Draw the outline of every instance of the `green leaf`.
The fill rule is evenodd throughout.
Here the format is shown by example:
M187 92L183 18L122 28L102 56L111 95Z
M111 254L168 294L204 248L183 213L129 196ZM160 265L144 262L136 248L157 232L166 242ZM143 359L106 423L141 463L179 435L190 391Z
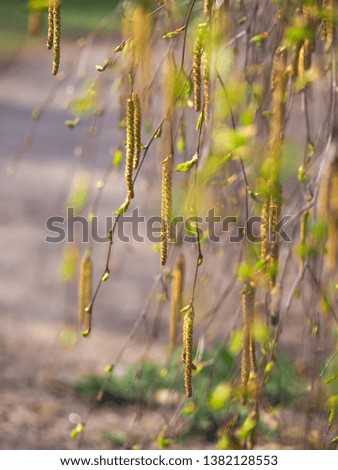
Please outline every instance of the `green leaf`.
M181 172L186 172L190 170L198 161L198 156L196 153L191 160L187 161L176 166L176 171Z
M250 432L254 430L257 426L257 420L252 417L251 414L246 418L246 419L243 424L239 431L239 435L242 440L245 440L248 436Z
M275 364L275 361L271 360L272 361L269 361L265 368L265 372L270 373L273 368Z
M117 149L114 155L113 160L113 165L117 168L119 168L121 165L123 161L123 153L121 149Z
M104 369L105 374L106 373L110 373L112 372L114 367L113 364L107 364Z
M229 346L229 350L232 354L237 355L241 352L242 348L243 340L243 331L238 329L236 330L235 330L230 333Z
M231 398L232 393L232 389L231 385L227 382L223 382L223 383L218 384L212 391L209 398L209 405L211 409L215 410L219 410L223 409L226 404L228 403Z
M191 304L186 305L188 306L183 307L180 311L180 313L184 313L190 310L191 308Z
M130 202L130 199L131 198L127 197L122 205L121 205L117 211L112 212L113 215L120 215L126 212L129 206Z
M268 33L267 32L263 32L263 33L253 36L250 40L250 43L256 43L258 47L262 47L263 45L263 44L268 37Z
M88 201L90 190L90 178L88 174L84 173L80 173L74 177L73 183L71 192L67 202L67 208L73 208L75 212L81 211L86 205Z
M72 439L76 439L80 433L82 433L85 429L85 425L81 423L78 424L73 428L70 434L70 436Z
M251 279L252 273L252 269L250 265L248 263L242 262L238 267L237 271L237 275L239 279L243 282Z
M331 383L336 380L338 379L338 374L336 374L332 376L325 380L325 384L327 384Z
M106 271L102 277L101 282L105 282L109 279L110 275L110 274L109 270L106 270Z
M65 123L66 126L72 129L73 128L77 127L78 126L80 122L80 118L78 117L77 117L73 120L66 120Z
M65 282L69 282L75 277L77 270L77 265L79 257L79 251L77 247L70 244L65 246L63 253L62 259L59 272L61 280Z
M174 31L169 32L163 35L162 38L165 39L171 39L176 37L184 31L185 27L184 25L183 27L179 28Z
M173 441L172 440L165 437L161 435L157 438L157 442L161 449L167 449L171 446Z
M31 10L44 10L48 9L49 4L49 0L29 0L28 3L28 9Z

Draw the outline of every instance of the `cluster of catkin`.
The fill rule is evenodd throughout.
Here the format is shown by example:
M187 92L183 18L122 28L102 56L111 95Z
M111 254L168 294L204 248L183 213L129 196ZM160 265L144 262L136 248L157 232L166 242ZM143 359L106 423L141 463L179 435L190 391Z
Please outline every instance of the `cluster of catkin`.
M127 100L126 107L126 155L125 178L127 190L127 196L129 200L134 198L133 170L137 169L139 164L141 151L141 107L139 97L134 91Z
M305 28L313 33L313 37L306 37L294 44L292 48L292 77L298 77L301 81L300 91L303 90L305 85L301 83L305 76L305 72L311 67L312 59L312 55L315 49L315 32L317 24L317 20L315 12L313 9L303 4L302 10L298 7L295 18L295 25Z
M55 75L58 73L60 62L60 53L61 31L61 0L49 0L48 13L48 27L47 46L48 50L53 48L53 59L52 74Z
M266 167L267 173L265 184L266 185L262 209L262 214L263 221L261 235L262 235L261 256L267 263L267 268L271 289L275 286L278 267L279 250L277 228L277 223L281 213L282 195L282 186L280 180L280 176L283 136L284 127L285 105L285 95L289 72L287 65L287 51L285 47L280 47L275 51L271 76L271 89L273 93L272 101L273 106L270 130L269 154Z
M81 267L80 275L79 292L79 321L83 324L84 328L83 332L83 336L88 336L91 330L91 317L92 283L92 276L93 266L89 249L84 255L82 260Z

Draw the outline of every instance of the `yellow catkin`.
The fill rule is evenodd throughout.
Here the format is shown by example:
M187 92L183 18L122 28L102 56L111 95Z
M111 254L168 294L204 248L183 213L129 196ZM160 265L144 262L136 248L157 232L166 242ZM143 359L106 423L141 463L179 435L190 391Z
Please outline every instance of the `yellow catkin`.
M312 60L312 46L311 41L307 40L305 40L299 51L298 64L298 74L299 78L304 80L305 72L310 69Z
M60 54L61 32L61 0L55 0L53 12L53 63L52 74L55 76L58 72L60 64Z
M183 255L181 255L178 260L173 273L172 279L171 298L170 321L170 348L173 349L177 346L177 330L178 322L180 311L182 307L182 298L184 281L185 265L185 259Z
M186 396L188 398L192 396L192 370L194 370L193 360L193 337L194 315L194 310L192 306L185 314L183 324L183 341L182 360L185 364L184 373L184 382L185 386Z
M204 31L205 25L203 24L198 26L198 32L197 36L195 40L193 51L193 80L194 102L194 109L199 112L201 108L201 60L203 48Z
M243 402L245 402L245 397L248 383L251 372L255 373L256 371L255 348L253 334L254 310L254 289L248 281L242 291L242 306L243 328L243 342L242 349L241 372L241 381L243 389Z
M338 252L338 156L334 156L332 160L326 166L320 185L318 197L318 214L321 221L327 224L328 236L326 243L327 254L326 257L326 267L331 272L335 272L337 270Z
M85 320L86 315L85 310L90 305L92 297L92 263L90 253L91 252L87 251L82 259L80 276L79 293L79 320L82 324Z
M210 62L209 51L204 51L202 57L202 68L203 86L204 108L204 121L207 126L209 119L210 92Z
M211 16L213 3L213 0L204 0L204 15L208 18L212 17Z
M329 192L330 196L328 203L328 218L329 216L328 225L328 266L329 270L333 272L337 270L338 260L338 155L331 167L330 180Z
M161 227L160 248L160 252L161 264L165 266L166 262L168 249L168 242L170 234L170 222L171 218L172 198L172 171L173 155L171 152L168 157L162 162L162 176L161 199Z
M272 117L270 127L269 157L267 162L268 176L266 183L266 196L263 204L262 215L265 220L269 220L268 227L262 227L262 233L265 237L261 247L262 253L262 258L269 261L269 265L268 269L271 289L275 285L278 267L278 254L279 250L276 230L277 222L281 211L282 197L282 187L280 181L280 176L283 136L284 127L285 105L285 95L287 82L289 74L287 67L287 52L285 47L277 48L274 58L271 76L271 84L273 92L272 107Z
M133 171L134 151L135 145L134 136L135 136L134 129L134 103L131 97L127 99L126 110L126 155L125 178L127 190L129 199L132 199L134 197L133 176Z
M134 106L134 141L133 164L133 169L137 169L140 160L141 146L141 107L139 98L137 94L133 92L132 94L132 98Z
M54 6L55 0L49 0L48 13L48 26L47 43L47 47L48 49L52 49L53 45L54 29Z
M279 247L278 235L277 230L277 224L281 214L281 206L280 201L276 198L271 199L270 218L269 218L270 236L270 285L272 289L276 283L276 278L278 269ZM281 192L280 182L275 182L275 186L277 186L277 190L280 195Z

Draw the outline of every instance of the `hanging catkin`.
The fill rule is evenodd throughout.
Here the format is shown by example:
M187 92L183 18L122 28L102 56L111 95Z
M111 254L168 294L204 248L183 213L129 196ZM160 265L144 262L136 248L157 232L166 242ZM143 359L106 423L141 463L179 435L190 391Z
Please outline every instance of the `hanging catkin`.
M278 236L277 228L277 224L281 214L281 204L280 200L276 198L272 198L271 201L270 215L269 219L270 233L270 272L269 276L271 289L275 286L276 282L276 278L278 269L279 249ZM275 183L275 191L277 187L278 196L281 193L281 186L278 180Z
M133 172L134 150L135 146L134 117L134 103L132 97L127 99L126 110L126 157L125 176L128 198L131 199L134 197L133 176Z
M242 289L242 306L243 328L243 342L242 349L241 372L241 381L243 389L243 402L245 402L245 398L250 372L256 373L256 369L255 350L253 334L254 308L254 288L248 281Z
M60 53L61 31L61 0L55 0L53 14L53 55L54 53L53 59L53 63L52 74L55 75L58 73L60 62Z
M204 0L204 15L209 19L211 17L213 2L213 0Z
M326 243L327 254L326 257L326 266L328 270L334 273L337 269L338 253L338 156L334 155L326 165L324 169L324 173L320 183L318 198L318 213L320 220L327 224L328 235ZM335 145L338 146L338 139L336 139Z
M88 250L83 257L81 265L80 277L79 292L79 320L82 324L85 320L85 309L90 306L91 301L92 297L92 263L90 253Z
M201 105L201 60L203 48L205 23L198 26L198 32L197 36L195 40L193 51L193 80L194 102L194 108L196 111L200 111Z
M172 275L171 303L170 316L170 348L173 349L177 346L177 327L180 311L182 307L182 298L184 281L185 263L185 259L183 255L181 255L178 260Z
M202 67L203 87L204 109L204 120L206 125L208 124L209 118L210 93L210 62L209 51L205 50L202 55Z
M134 141L133 164L133 169L137 169L139 164L141 148L141 107L139 97L134 91L132 94L132 99L134 106Z
M185 386L186 396L188 398L192 396L192 372L195 368L192 361L193 351L193 336L194 314L194 310L192 305L189 310L185 314L183 324L183 341L182 360L185 364L184 373L184 382Z
M301 80L304 80L305 74L306 71L311 68L312 52L312 48L311 43L309 40L305 40L299 51L298 64L298 75ZM304 88L304 84L301 88L302 91Z
M48 26L47 43L47 47L48 49L52 49L53 45L54 31L54 6L55 0L49 0L48 11Z
M171 207L172 205L172 165L173 155L171 152L168 157L162 162L162 176L161 199L161 227L160 248L160 252L161 264L165 266L166 262L168 249L168 241L170 234Z
M285 95L287 80L289 75L287 67L287 50L283 47L279 47L275 53L271 75L271 88L273 92L272 105L272 117L270 127L269 157L266 164L267 174L266 181L265 194L262 209L262 217L269 222L268 226L263 223L261 233L263 237L261 248L261 253L262 259L269 261L269 266L267 266L271 289L275 285L278 268L278 255L277 222L281 213L282 195L282 187L280 181L280 174L284 126L285 104Z

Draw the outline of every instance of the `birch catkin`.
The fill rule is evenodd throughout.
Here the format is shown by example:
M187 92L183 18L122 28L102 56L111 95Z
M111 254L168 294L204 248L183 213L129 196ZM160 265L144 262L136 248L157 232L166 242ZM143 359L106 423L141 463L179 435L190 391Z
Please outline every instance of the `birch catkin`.
M139 164L141 148L141 107L139 98L137 94L133 92L132 95L132 99L134 107L134 141L133 164L133 169L137 169Z
M166 262L168 249L168 241L170 234L170 226L172 203L172 167L173 155L171 152L168 157L162 162L162 177L161 200L161 227L160 248L160 252L161 264L165 266Z
M92 262L89 250L87 251L82 259L80 275L79 294L79 320L82 324L84 322L87 315L85 311L90 305L92 297ZM88 318L85 322L88 323Z
M248 281L243 288L242 293L242 305L243 327L243 345L242 350L241 373L241 380L244 393L243 401L245 401L245 397L247 386L249 380L250 372L256 372L255 349L253 335L254 307L254 288Z
M210 62L209 51L205 50L203 53L202 58L202 67L203 87L204 109L204 120L206 125L208 124L209 118L210 93Z
M212 17L211 16L213 3L213 0L204 0L204 15L208 18Z
M61 31L61 0L55 0L54 4L53 15L53 52L54 54L53 59L53 63L52 74L55 75L58 73L60 62L60 53Z
M127 99L126 110L126 157L125 176L128 198L131 199L134 197L133 176L133 170L134 154L135 142L134 119L134 103L132 97Z
M203 48L203 44L205 24L200 24L198 27L198 33L194 44L193 53L193 80L194 102L194 109L199 112L201 108L201 60Z
M271 120L270 129L269 157L267 161L267 173L265 193L262 211L262 217L269 222L268 226L263 223L261 233L263 237L261 248L261 253L262 259L269 261L269 267L268 271L271 287L275 285L278 267L278 254L277 221L281 212L282 196L282 187L280 181L280 174L285 112L285 94L287 82L289 74L287 67L287 50L283 47L276 49L271 75L271 88L273 92L272 105L273 116ZM271 234L271 241L267 236Z
M326 259L326 266L329 271L334 272L337 270L338 251L338 172L338 156L334 155L331 161L327 163L324 169L324 174L320 184L318 198L318 213L320 220L327 224L328 236L326 243L327 252ZM338 147L338 142L336 138L336 144Z
M47 43L47 47L48 49L52 49L53 45L54 31L54 6L55 0L49 0L48 13L48 26Z
M188 398L192 396L192 371L195 368L192 361L193 351L193 336L194 314L194 310L192 305L189 310L185 313L183 325L183 341L182 360L185 364L184 375L184 382L185 386L186 396Z
M181 255L178 260L173 272L172 281L171 298L170 321L170 348L173 349L177 346L177 328L179 313L182 307L182 298L184 281L185 267L185 259L183 255Z

